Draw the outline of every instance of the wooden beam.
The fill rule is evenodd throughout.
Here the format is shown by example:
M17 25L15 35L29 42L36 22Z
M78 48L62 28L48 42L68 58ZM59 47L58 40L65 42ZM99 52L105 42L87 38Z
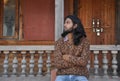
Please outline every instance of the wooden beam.
M34 41L22 40L0 40L0 45L54 45L54 41L36 41L32 40Z

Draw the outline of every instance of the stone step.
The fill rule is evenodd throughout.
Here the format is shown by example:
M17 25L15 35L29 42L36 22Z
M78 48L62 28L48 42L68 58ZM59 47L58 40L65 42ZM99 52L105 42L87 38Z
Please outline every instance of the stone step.
M34 77L30 76L26 77L20 77L12 76L10 77L0 77L0 81L50 81L51 80L50 76L38 76ZM120 81L120 77L118 78L109 78L111 77L107 78L103 78L99 77L95 78L95 76L90 76L89 81Z

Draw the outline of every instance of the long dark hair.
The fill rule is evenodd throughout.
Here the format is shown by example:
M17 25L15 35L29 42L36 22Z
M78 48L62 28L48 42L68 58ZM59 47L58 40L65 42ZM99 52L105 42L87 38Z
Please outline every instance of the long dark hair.
M74 29L70 31L65 31L60 35L63 37L65 37L67 34L72 32L73 34L73 39L74 45L79 45L82 40L80 40L84 37L88 37L86 35L86 33L82 24L80 20L77 16L73 15L67 15L69 16L65 17L64 21L68 18L70 18L72 20L73 24L73 27L76 23L77 25L78 26Z

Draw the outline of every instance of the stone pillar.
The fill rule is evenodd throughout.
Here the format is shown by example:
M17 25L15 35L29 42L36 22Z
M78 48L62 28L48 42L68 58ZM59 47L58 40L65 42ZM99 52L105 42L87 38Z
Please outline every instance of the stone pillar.
M63 30L64 14L64 0L55 0L55 41L58 40L61 36L61 34Z

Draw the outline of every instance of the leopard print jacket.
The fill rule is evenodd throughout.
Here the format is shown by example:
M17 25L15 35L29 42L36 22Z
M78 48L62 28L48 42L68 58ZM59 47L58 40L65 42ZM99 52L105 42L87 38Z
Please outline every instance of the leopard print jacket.
M75 75L86 76L88 79L89 73L86 66L87 66L87 65L89 58L90 51L89 48L90 45L88 40L86 39L88 38L83 38L83 39L79 45L77 46L75 46L71 41L71 43L67 41L64 41L63 37L62 39L61 37L58 41L57 40L55 44L54 59L54 65L56 69L57 67L57 75ZM63 55L65 54L69 54L71 55L69 59L71 60L67 61L63 60Z

